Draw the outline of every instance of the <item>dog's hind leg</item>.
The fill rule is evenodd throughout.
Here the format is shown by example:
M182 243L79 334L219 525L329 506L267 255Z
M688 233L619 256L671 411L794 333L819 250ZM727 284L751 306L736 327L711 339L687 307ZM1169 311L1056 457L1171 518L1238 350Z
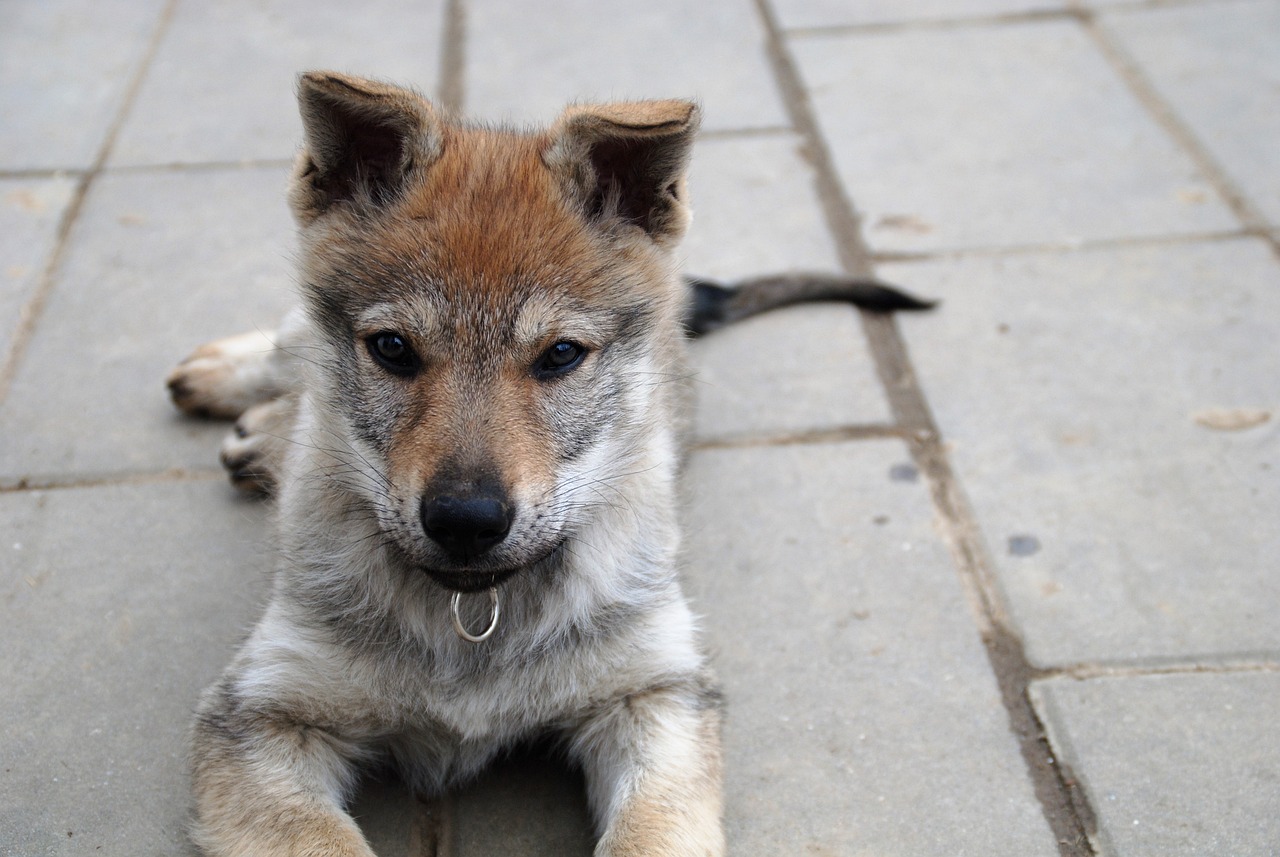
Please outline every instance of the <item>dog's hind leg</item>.
M256 331L209 342L199 348L175 367L165 379L175 405L188 414L215 418L234 419L256 404L270 400L296 389L298 381L297 353L303 346L305 320L299 311L288 315L278 331Z
M576 731L571 743L572 753L586 773L590 803L602 834L595 850L596 857L721 857L726 852L721 817L721 762L718 695L699 683L664 687L630 696L591 719Z

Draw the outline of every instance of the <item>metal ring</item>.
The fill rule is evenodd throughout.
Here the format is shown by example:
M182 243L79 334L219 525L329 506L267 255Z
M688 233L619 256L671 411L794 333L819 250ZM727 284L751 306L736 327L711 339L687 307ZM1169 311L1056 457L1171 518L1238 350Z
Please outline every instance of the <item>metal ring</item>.
M497 628L500 612L500 606L497 587L490 587L489 594L491 605L491 615L489 623L485 630L477 635L470 633L462 623L459 610L462 592L454 592L450 601L452 619L454 628L459 637L473 643L479 643L489 638Z

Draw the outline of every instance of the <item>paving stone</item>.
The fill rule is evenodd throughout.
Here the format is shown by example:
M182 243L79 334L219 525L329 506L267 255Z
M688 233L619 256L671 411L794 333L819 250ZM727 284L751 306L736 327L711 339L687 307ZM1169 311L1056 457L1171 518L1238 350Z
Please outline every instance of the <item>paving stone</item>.
M330 69L393 80L432 93L439 63L438 44L443 22L443 0L366 0L355 14L350 3L308 0L228 0L216 3L193 2L180 4L112 155L112 164L156 164L290 159L302 138L294 91L296 74L309 69Z
M96 182L69 240L73 243L0 412L0 484L12 484L24 478L36 483L181 467L216 468L217 443L226 425L180 418L170 405L162 382L169 368L205 340L275 324L288 306L291 290L288 258L292 228L283 201L284 172L275 168L177 173L105 174Z
M164 0L6 0L0 6L0 117L0 169L84 169L93 163L122 102L130 80L159 20Z
M1056 0L773 0L781 25L785 28L873 25L935 21L949 21L971 17L986 17L1066 9L1067 4Z
M0 784L0 851L15 855L191 854L183 832L187 813L186 733L197 694L218 675L258 608L271 558L262 548L264 511L256 504L227 497L231 490L217 481L203 481L0 494L0 514L5 534L0 550L0 644L6 655L0 666L0 731L5 749Z
M1234 857L1273 857L1280 839L1280 741L1276 741L1276 711L1280 709L1280 673L1249 673L1160 675L1086 680L1056 679L1035 683L1030 690L1058 759L1065 761L1082 786L1099 821L1095 842L1100 857L1199 857L1218 854Z
M467 5L465 96L467 110L492 119L542 123L552 119L567 102L636 98L695 97L705 104L705 129L779 127L788 124L766 57L764 31L751 0L705 0L696 4L667 0L628 5L623 13L617 5L586 0L556 0L539 3L508 3L501 0L475 0Z
M697 438L706 442L753 434L784 433L892 422L855 309L837 304L819 304L791 308L752 318L709 335L694 344L695 390L698 403L694 425Z
M447 853L456 857L478 857L496 854L510 854L522 857L586 857L591 854L595 840L585 798L585 787L581 777L570 773L536 754L522 754L515 759L501 763L474 785L462 791L454 800L453 835Z
M433 853L421 847L426 839L433 834L434 828L427 804L416 799L406 786L396 780L376 780L362 785L348 810L363 832L369 845L378 857L418 857Z
M1155 659L1216 659L1253 653L1280 654L1280 623L1270 606L1280 602L1280 580L1273 572L1279 554L1280 470L1280 348L1271 319L1280 317L1280 267L1261 241L1231 241L887 266L884 273L945 299L938 312L901 318L923 389L953 450L962 485L972 502L1032 661L1039 665Z
M770 272L804 270L832 272L839 270L839 258L815 191L815 175L798 136L786 132L778 135L702 139L696 144L689 180L694 217L680 252L686 270L706 277L737 278Z
M829 304L796 308L753 319L707 337L695 345L698 401L696 432L703 439L759 432L783 432L887 421L891 419L855 312L844 306ZM697 146L691 173L690 195L696 215L682 250L688 272L729 280L769 272L807 270L831 272L839 269L838 257L815 194L813 170L803 158L797 137L787 134L776 137L702 140Z
M271 558L267 505L239 498L219 481L206 481L6 493L0 497L6 536L0 547L0 644L8 654L0 673L6 691L0 703L6 754L0 782L0 851L6 854L100 855L106 853L195 854L184 835L188 809L186 732L198 693L217 677L264 603ZM408 857L422 806L397 784L374 782L364 787L352 809L380 857Z
M1083 241L1094 239L1192 233L1235 228L1237 223L1188 158L1167 138L1073 21L1043 21L1000 25L797 38L790 41L845 188L863 212L867 238L874 249L901 252Z
M726 693L726 802L730 852L744 854L923 855L988 854L1056 855L1058 851L1029 784L987 661L946 549L935 531L927 491L898 442L872 442L704 451L693 455L689 476L688 587L704 623Z
M1280 166L1270 146L1259 142L1280 139L1280 51L1275 50L1280 33L1280 6L1267 0L1136 10L1119 10L1104 17L1104 24L1119 35L1127 51L1137 59L1149 79L1206 146L1242 193L1259 207L1273 226L1280 224Z
M75 182L67 177L46 179L0 179L0 256L4 267L0 271L0 350L0 357L8 354L21 312L39 284L41 276L55 245L58 226L74 191Z

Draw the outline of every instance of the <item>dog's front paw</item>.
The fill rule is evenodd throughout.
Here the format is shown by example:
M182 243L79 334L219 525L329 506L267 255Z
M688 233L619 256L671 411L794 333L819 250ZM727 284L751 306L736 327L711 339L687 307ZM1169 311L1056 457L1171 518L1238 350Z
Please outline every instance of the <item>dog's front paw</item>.
M268 332L256 331L218 340L203 345L170 372L166 380L173 402L181 411L196 416L231 419L237 417L255 404L279 395L282 391L274 380L269 364L276 347L273 337Z
M234 485L247 493L270 495L274 493L287 451L296 403L292 396L284 396L249 408L238 418L234 431L223 442L220 459Z

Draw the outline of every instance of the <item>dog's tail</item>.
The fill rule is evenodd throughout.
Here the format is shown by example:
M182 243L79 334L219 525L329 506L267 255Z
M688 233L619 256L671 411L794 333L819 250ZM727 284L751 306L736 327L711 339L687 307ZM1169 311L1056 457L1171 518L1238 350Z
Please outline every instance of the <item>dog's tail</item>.
M744 318L780 307L798 303L818 301L842 301L870 311L925 310L934 307L937 302L919 299L885 283L873 279L825 274L781 274L748 279L729 286L702 278L690 277L685 278L692 291L692 300L684 323L691 336L699 336Z

